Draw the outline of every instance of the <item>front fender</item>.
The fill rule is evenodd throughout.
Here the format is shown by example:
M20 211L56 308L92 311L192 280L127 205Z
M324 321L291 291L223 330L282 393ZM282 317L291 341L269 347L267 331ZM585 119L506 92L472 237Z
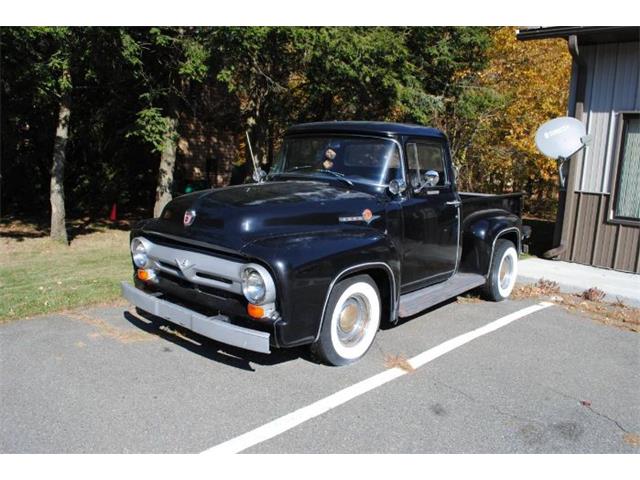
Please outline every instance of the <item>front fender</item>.
M380 231L364 227L354 227L346 230L326 231L268 238L253 242L243 248L243 253L263 263L273 273L277 291L277 306L282 318L276 325L276 335L278 346L294 346L313 342L318 335L324 308L332 284L341 277L367 269L381 269L391 277L389 284L396 290L385 297L395 302L399 283L400 253L387 235Z

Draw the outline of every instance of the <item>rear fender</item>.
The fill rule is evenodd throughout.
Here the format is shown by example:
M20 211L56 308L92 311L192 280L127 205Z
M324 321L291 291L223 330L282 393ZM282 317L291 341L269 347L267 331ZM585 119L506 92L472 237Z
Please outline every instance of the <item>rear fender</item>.
M512 241L516 246L517 252L521 253L521 236L522 226L521 219L516 215L494 210L485 212L478 212L465 219L462 228L462 256L459 270L463 272L476 273L486 276L488 275L496 243L499 238L505 238Z

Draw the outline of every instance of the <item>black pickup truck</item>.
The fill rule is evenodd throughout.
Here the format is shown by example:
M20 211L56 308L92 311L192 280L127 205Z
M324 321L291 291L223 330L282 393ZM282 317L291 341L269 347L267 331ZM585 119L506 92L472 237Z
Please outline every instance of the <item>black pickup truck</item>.
M446 136L439 130L420 126L377 122L326 122L295 125L286 132L281 149L268 175L258 183L195 192L173 199L158 218L141 221L131 232L131 249L135 284L122 283L123 295L139 309L223 343L267 354L271 348L310 345L315 354L328 364L343 365L357 360L368 351L382 322L397 322L464 292L480 287L488 299L499 301L509 296L516 280L518 256L527 233L521 225L521 194L493 195L458 193Z

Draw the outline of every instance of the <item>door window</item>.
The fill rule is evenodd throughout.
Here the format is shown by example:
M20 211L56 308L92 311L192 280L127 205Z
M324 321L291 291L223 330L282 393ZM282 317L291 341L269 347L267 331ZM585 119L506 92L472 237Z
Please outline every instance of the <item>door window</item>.
M440 144L428 142L410 142L406 144L407 157L409 172L409 182L412 188L418 188L421 184L420 178L423 178L425 172L429 170L433 170L437 172L439 176L439 180L437 186L443 186L447 184L446 174L444 166L443 150Z

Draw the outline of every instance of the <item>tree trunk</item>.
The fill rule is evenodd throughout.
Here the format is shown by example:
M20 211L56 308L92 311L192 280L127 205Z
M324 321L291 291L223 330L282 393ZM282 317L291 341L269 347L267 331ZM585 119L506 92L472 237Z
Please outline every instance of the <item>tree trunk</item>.
M164 207L171 201L172 197L171 190L173 183L174 172L176 160L176 135L178 122L177 117L169 119L170 128L165 136L163 149L161 155L160 166L158 176L158 182L156 192L156 198L154 208L154 217L156 218L160 216Z
M68 239L65 222L64 177L64 169L66 157L66 146L69 135L70 105L70 98L68 94L64 94L60 104L58 122L54 144L53 161L51 171L50 196L51 210L51 218L50 237L57 241L68 243Z

